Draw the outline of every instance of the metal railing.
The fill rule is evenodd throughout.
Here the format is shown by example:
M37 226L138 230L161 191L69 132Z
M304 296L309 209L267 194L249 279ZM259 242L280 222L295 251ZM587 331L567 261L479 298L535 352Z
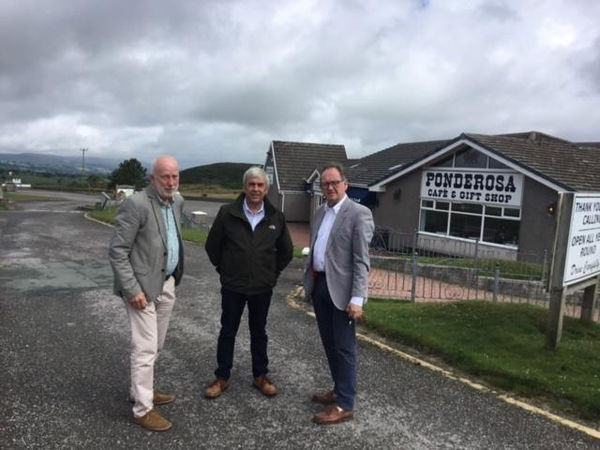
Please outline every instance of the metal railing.
M444 244L445 251L433 250L425 238L417 233L403 233L379 229L375 232L371 245L371 270L369 282L370 296L383 298L404 299L414 302L439 302L473 300L530 304L548 308L550 298L547 287L551 258L547 250L538 254L520 252L516 250L496 249L477 242L450 241ZM566 314L579 318L582 297L581 292L566 297ZM600 309L596 300L593 317L595 321L600 321Z

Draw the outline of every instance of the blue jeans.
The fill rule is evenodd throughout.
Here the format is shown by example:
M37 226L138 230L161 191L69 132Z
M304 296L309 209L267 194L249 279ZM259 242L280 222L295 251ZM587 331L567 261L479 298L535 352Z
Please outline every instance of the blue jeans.
M318 274L315 283L312 295L314 308L322 343L324 347L334 385L334 391L337 397L336 404L344 410L353 410L357 387L356 367L357 361L357 351L355 321L350 319L346 311L339 310L332 302L327 286L325 274Z
M248 318L251 342L252 370L254 378L268 373L268 362L267 349L268 337L266 333L267 317L273 290L264 293L253 295L246 295L221 288L222 300L221 328L218 339L217 352L217 367L215 375L226 380L230 378L234 354L235 340L245 305L248 304Z

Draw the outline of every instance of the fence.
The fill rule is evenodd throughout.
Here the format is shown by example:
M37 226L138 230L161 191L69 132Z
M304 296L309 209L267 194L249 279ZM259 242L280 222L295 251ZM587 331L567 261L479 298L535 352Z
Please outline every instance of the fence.
M415 302L441 302L465 300L473 300L530 304L548 308L550 299L547 287L551 259L548 250L539 254L519 252L515 250L496 249L476 242L451 241L444 243L444 254L438 249L433 250L427 238L416 234L400 233L387 230L376 230L371 246L371 270L369 282L370 297L405 299ZM566 298L566 314L578 318L581 313L582 292L578 292ZM600 309L596 300L592 319L600 322Z

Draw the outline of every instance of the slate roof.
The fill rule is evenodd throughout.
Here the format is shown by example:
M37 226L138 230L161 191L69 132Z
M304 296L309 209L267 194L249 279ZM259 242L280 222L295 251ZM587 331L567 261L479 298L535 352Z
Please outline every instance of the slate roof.
M600 149L600 142L577 142L576 144L581 147L591 147L595 148Z
M424 154L397 170L392 171L387 175L373 181L369 182L369 186L386 184L397 177L398 172L409 172L424 164L424 160L456 142L467 139L521 167L525 170L549 181L567 191L591 191L600 192L600 143L596 142L575 143L536 131L495 135L488 135L473 133L464 133L453 139L448 141L442 146Z
M324 165L331 162L335 162L345 165L347 160L346 151L344 145L276 141L272 141L272 149L278 177L280 190L295 191L305 191L304 180L308 178L315 169L320 169Z
M465 137L471 139L488 150L504 157L530 171L552 182L572 191L600 191L600 148L584 146L542 133L533 131L526 133L517 133L509 135L486 135L470 133L463 134L459 138Z
M398 144L349 163L346 171L347 178L352 186L365 187L398 171L400 167L405 165L425 155L446 145L450 140L437 140L433 141L429 141ZM392 167L396 168L391 171Z

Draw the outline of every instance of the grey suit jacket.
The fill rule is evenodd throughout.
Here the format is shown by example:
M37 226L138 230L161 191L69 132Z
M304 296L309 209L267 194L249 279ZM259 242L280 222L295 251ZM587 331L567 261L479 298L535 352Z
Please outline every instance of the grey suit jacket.
M328 289L333 302L338 309L345 310L351 298L355 296L362 297L366 300L368 295L368 275L370 266L369 257L369 244L373 235L374 225L371 211L347 197L340 207L330 233L325 252L325 270ZM311 231L310 253L305 268L304 284L306 295L312 295L315 279L312 266L312 254L318 232L325 213L325 204L317 210Z
M153 301L160 295L165 279L165 274L164 270L167 256L167 232L162 213L160 200L157 191L150 185L144 191L136 193L124 201L117 214L114 232L110 245L109 256L114 275L114 292L127 300L143 291L148 301ZM174 274L176 285L180 282L183 271L183 245L181 239L181 231L180 220L183 208L183 198L178 194L174 197L173 210L176 222L180 247L179 261Z

